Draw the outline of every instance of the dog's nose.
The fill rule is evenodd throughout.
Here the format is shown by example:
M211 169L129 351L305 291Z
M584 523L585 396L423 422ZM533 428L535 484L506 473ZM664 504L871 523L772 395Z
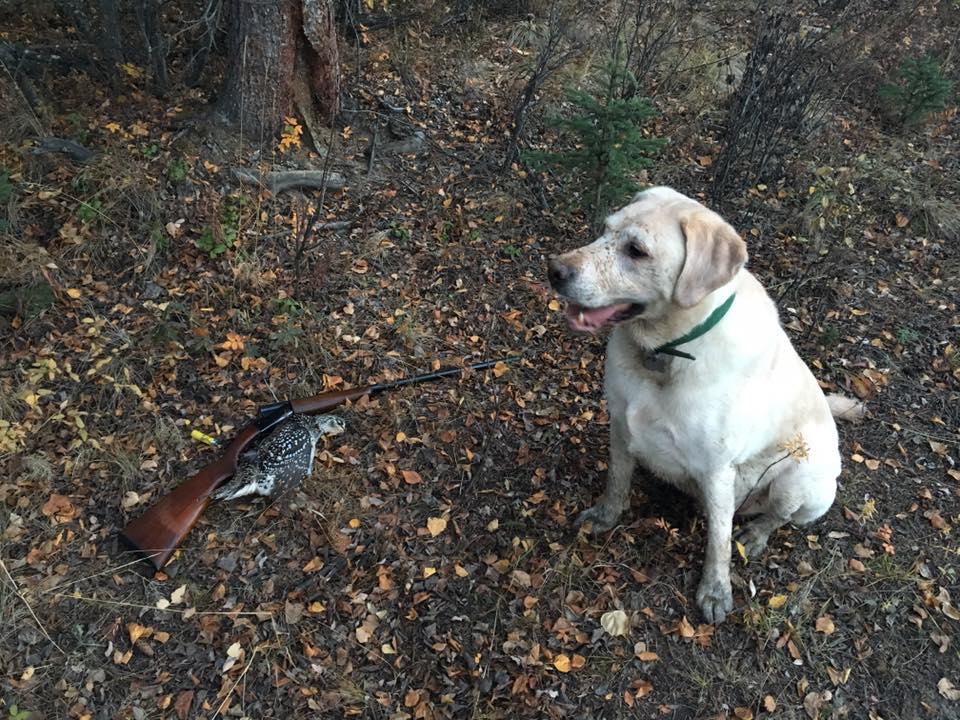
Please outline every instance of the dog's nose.
M550 257L548 264L548 279L553 288L559 290L569 283L575 274L574 268L562 262L557 257Z

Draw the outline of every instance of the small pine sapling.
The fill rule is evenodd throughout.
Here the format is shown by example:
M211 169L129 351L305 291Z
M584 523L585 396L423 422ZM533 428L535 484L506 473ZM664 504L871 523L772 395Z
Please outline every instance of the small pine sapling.
M524 153L524 160L536 170L554 164L582 184L582 205L595 227L610 209L627 200L639 187L634 178L636 171L653 165L652 157L662 146L665 140L648 137L642 129L646 121L657 114L648 97L623 97L622 88L636 85L616 53L607 67L604 87L596 94L573 88L567 90L567 97L575 111L568 117L553 116L547 119L548 125L573 136L571 149L556 151L530 151Z
M907 58L901 63L898 74L900 82L883 85L879 90L879 94L888 104L900 123L905 126L913 126L921 124L932 114L945 109L952 89L952 81L945 77L938 61L929 55L921 59Z

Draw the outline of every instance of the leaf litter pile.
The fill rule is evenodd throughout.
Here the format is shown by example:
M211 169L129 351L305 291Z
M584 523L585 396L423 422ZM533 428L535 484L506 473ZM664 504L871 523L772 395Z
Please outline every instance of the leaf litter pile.
M824 254L798 238L810 177L733 197L727 214L748 238L754 269L778 300L784 324L824 385L869 400L870 420L841 428L845 464L836 505L820 523L777 532L763 558L734 558L736 610L720 628L702 624L694 600L705 531L692 502L652 481L640 482L621 526L597 540L575 530L571 520L601 492L606 469L607 417L601 391L603 338L573 336L543 279L545 257L590 239L576 215L540 209L521 170L498 172L510 109L505 77L495 72L465 82L458 62L439 68L417 59L399 74L387 39L372 35L360 58L356 102L374 108L379 96L407 109L398 120L428 138L423 146L368 162L372 133L359 120L334 131L334 170L347 178L345 190L271 193L232 174L253 155L234 133L197 135L177 120L184 108L160 105L132 74L120 100L61 88L78 112L47 117L48 133L66 135L79 124L98 157L86 165L25 152L24 138L3 143L0 158L16 184L17 231L3 247L3 286L37 289L3 316L0 428L0 701L10 717L132 718L259 717L467 718L702 717L947 717L960 711L958 547L960 383L957 238L943 239L876 189L861 187L846 235ZM193 429L225 441L266 402L402 377L445 365L516 356L521 362L367 399L339 409L349 429L320 448L318 467L299 492L277 499L212 505L165 570L153 574L115 542L116 531L218 453L189 439ZM678 135L649 180L696 189L716 141L679 134L685 112L663 97L660 133ZM939 135L903 149L899 169L936 180L957 172L955 120ZM869 155L888 139L859 119L831 124L826 142ZM294 120L273 153L278 166L318 165ZM513 57L503 38L480 50L506 74ZM453 48L456 39L417 28L409 45ZM303 235L311 212L321 212L310 238Z

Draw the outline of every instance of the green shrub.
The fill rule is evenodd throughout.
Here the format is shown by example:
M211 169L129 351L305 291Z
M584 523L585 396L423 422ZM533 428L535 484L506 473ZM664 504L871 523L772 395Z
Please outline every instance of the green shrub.
M899 122L905 126L921 125L931 114L945 109L952 89L952 82L945 77L938 61L929 55L921 59L907 58L901 64L898 72L899 82L884 85L879 89L879 93Z
M636 85L615 54L606 70L604 87L593 93L578 89L569 89L566 96L575 109L569 117L548 117L548 124L572 136L572 148L555 152L529 151L523 154L523 159L535 169L555 164L581 184L582 206L595 226L610 209L622 203L640 188L633 177L637 170L653 166L651 157L666 141L646 136L642 130L646 121L657 114L648 98L620 96L620 87Z

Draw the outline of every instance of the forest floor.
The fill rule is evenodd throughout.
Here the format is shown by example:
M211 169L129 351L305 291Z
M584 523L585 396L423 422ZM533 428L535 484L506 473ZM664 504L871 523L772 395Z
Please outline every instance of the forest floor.
M71 76L48 81L54 110L14 122L15 90L7 83L1 165L8 238L0 248L0 358L0 716L12 718L191 718L195 717L530 718L948 718L960 714L960 585L956 526L960 521L960 266L956 238L943 235L942 208L956 202L958 120L906 140L890 136L866 114L837 113L816 142L824 157L800 157L779 185L756 185L726 201L723 212L748 240L752 268L775 298L791 338L823 384L868 400L869 420L840 428L844 465L836 504L816 525L779 530L762 559L733 558L736 609L722 626L705 626L693 601L706 537L693 502L641 477L620 527L596 539L571 524L603 489L607 458L607 417L601 391L603 338L573 335L544 280L545 257L592 239L578 215L540 207L520 169L500 171L518 56L503 37L466 41L411 25L401 47L376 33L343 70L355 110L333 133L333 169L347 176L346 190L325 194L321 220L349 224L319 230L296 260L307 203L319 204L320 192L271 194L233 177L234 166L256 168L253 142L208 120L181 121L206 100L199 90L160 102L133 72L119 95ZM154 573L117 543L116 531L218 453L189 439L191 428L225 439L264 403L395 378L447 364L522 357L510 366L378 396L340 409L349 431L326 444L313 477L293 497L212 506L163 572ZM665 96L654 132L672 139L647 181L702 192L717 141L683 128L703 126L694 111ZM86 165L28 150L39 134L73 138L99 153ZM323 167L304 138L264 152L274 167ZM423 143L407 153L390 153L390 129ZM844 209L819 228L824 187ZM625 635L612 635L600 620L626 614ZM380 148L367 163L374 123Z

